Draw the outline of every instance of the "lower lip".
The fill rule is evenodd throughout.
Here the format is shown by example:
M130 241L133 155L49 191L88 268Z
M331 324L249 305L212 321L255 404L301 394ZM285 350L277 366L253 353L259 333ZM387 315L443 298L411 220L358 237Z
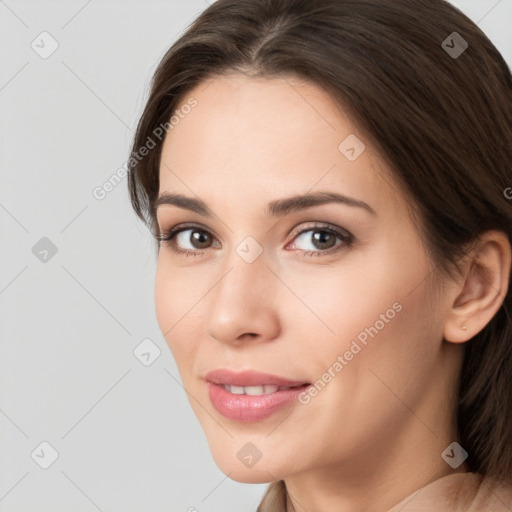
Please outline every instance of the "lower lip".
M221 414L228 419L240 422L251 422L265 419L281 409L297 400L298 395L306 389L309 385L305 385L291 389L278 391L270 394L262 395L256 395L234 394L224 389L223 386L209 382L207 382L207 386L210 399L215 409Z

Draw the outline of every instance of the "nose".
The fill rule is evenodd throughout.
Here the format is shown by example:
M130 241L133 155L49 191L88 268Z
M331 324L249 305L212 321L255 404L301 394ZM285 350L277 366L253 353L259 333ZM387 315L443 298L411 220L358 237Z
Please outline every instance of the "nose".
M258 342L270 341L278 336L280 331L280 324L278 308L278 287L282 285L267 265L263 254L253 262L248 263L235 254L223 275L211 291L207 306L208 310L206 315L205 326L206 335L220 342L234 345L249 341Z

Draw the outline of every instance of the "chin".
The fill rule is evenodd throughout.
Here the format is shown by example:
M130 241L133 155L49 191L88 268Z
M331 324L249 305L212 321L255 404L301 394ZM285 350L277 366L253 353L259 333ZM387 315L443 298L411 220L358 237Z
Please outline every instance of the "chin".
M255 484L263 484L272 482L277 479L271 470L267 472L265 469L253 467L254 468L241 468L227 465L223 466L218 465L219 469L232 480L240 483Z
M260 459L257 455L251 459L247 454L253 453L249 442L241 449L239 448L231 450L225 446L218 446L216 450L211 450L212 456L217 467L227 476L231 479L238 482L243 483L261 484L283 479L288 474L287 469L281 461L271 457L266 459L263 454Z

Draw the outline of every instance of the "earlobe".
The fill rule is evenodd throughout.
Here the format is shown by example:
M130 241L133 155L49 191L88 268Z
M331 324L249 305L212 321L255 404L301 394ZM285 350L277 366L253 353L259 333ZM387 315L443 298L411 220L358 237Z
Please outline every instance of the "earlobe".
M502 305L509 288L510 269L512 257L510 242L504 232L493 230L482 235L477 246L471 253L464 272L464 278L459 286L453 289L455 295L445 323L443 336L445 340L454 343L462 343L468 341L484 329Z

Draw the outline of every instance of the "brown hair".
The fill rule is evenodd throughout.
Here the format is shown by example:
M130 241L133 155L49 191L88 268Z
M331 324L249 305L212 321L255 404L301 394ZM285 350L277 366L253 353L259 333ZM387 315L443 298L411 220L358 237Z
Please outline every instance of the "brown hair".
M512 183L512 74L499 52L476 24L448 2L441 0L218 0L206 9L166 53L154 73L149 96L134 138L128 181L133 210L156 232L154 202L158 194L162 140L141 160L132 157L159 125L166 124L187 92L204 80L232 71L260 77L298 76L323 87L358 124L360 130L388 162L417 219L424 242L440 275L454 276L458 269L458 262L469 244L488 229L499 229L512 239L512 210L504 192ZM467 469L512 482L512 326L509 313L512 297L510 286L501 308L483 330L466 344L457 400L457 420L461 445L469 454ZM452 32L457 32L469 45L461 55L449 54L454 45ZM282 501L283 482L272 484L266 497Z

